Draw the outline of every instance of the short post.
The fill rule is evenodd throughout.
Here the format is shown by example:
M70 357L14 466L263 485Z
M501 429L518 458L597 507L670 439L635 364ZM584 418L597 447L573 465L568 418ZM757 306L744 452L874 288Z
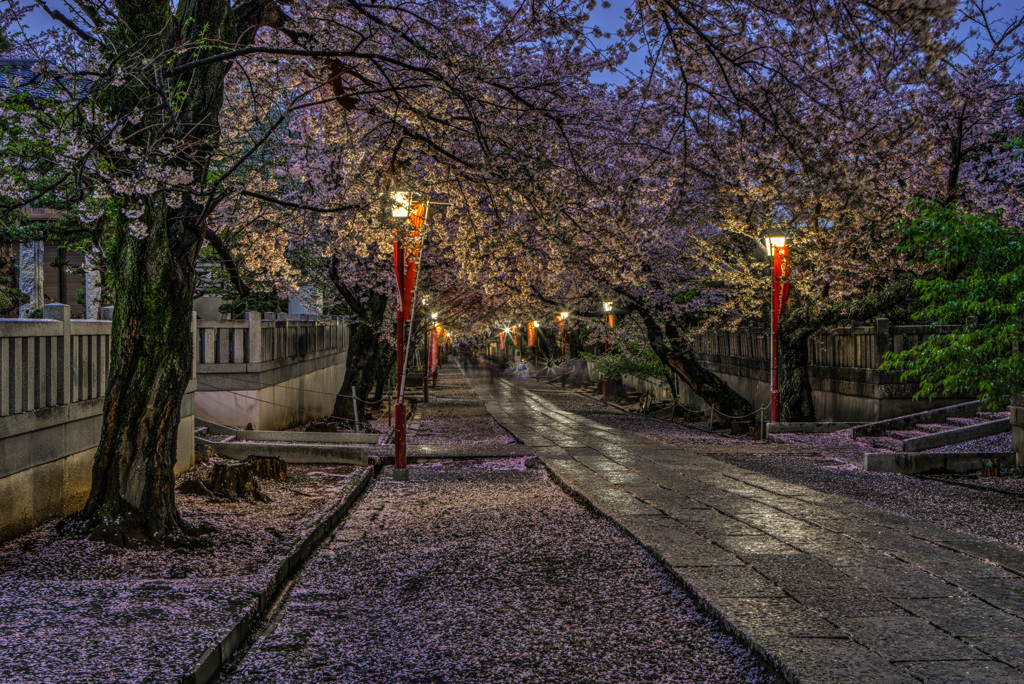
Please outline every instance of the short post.
M355 424L355 432L358 433L359 431L359 415L357 402L356 391L354 385L351 388L353 411L354 420Z

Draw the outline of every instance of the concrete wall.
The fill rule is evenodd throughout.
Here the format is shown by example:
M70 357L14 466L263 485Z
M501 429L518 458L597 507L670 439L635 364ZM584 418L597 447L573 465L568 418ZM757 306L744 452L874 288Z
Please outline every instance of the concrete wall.
M54 320L0 320L0 540L16 536L47 520L79 510L89 494L94 451L99 442L109 362L109 321L71 321L66 305L48 305L44 312ZM194 451L193 399L196 381L194 375L182 403L175 471L179 474L193 467Z
M349 336L347 324L336 318L323 318L312 315L264 314L249 312L243 321L199 322L198 387L196 398L196 415L203 419L237 428L244 428L250 424L257 430L278 430L290 428L332 414L336 394L344 379Z

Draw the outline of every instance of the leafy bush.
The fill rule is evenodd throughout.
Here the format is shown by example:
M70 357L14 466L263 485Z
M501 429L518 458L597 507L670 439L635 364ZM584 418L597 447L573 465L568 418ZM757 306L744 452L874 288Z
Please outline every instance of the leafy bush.
M973 215L953 206L927 204L921 206L919 214L904 226L902 251L918 262L933 266L941 276L918 280L915 284L925 307L913 317L937 325L963 325L961 331L930 337L909 350L887 354L883 369L903 371L901 380L921 383L915 398L932 398L945 395L974 395L989 409L1001 409L1009 395L1021 392L1024 380L1024 236L1001 224L997 215Z

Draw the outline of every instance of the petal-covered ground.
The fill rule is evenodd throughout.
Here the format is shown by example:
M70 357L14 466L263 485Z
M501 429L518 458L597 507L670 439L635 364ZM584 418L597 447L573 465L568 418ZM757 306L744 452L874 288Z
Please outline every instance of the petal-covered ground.
M235 684L264 682L457 683L504 682L770 682L747 651L713 625L636 543L607 521L589 512L549 482L543 470L525 467L523 459L477 463L412 466L410 482L392 482L388 469L373 485L352 515L305 568L282 608L227 680Z
M0 683L173 682L192 667L207 648L229 628L257 591L264 588L303 527L347 492L360 469L346 466L291 466L287 482L261 481L261 488L273 501L265 504L208 502L204 497L177 495L178 506L187 522L210 521L218 530L206 537L211 546L195 550L143 549L126 550L95 542L60 537L52 522L0 547Z

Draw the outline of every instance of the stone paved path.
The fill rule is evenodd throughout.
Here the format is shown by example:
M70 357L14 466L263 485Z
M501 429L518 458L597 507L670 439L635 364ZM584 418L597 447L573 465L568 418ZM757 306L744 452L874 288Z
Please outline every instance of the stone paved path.
M785 448L755 443L722 446L703 444L677 448L618 431L570 413L509 382L474 378L474 385L497 421L534 449L561 484L616 521L664 563L725 624L777 664L788 677L801 682L880 682L981 683L1024 682L1024 553L998 543L873 510L858 503L728 465L707 455L715 450L750 451Z

